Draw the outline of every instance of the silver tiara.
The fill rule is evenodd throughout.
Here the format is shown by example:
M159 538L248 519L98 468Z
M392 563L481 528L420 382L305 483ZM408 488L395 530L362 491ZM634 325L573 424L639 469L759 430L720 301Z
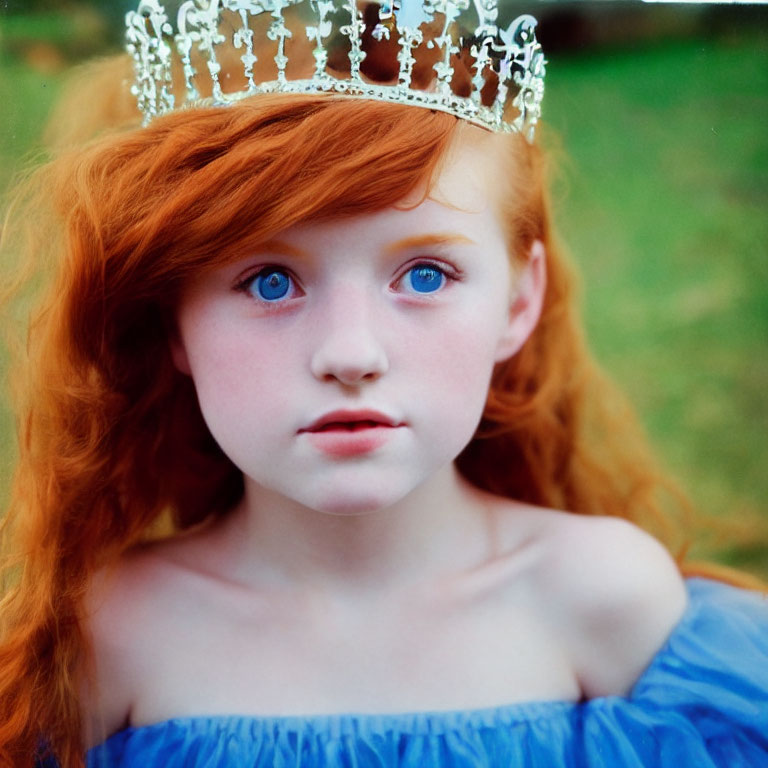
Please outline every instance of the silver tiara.
M423 107L446 112L495 132L521 132L530 142L541 111L545 59L535 35L536 20L530 15L521 15L505 28L497 26L497 0L472 0L476 14L476 27L468 34L459 34L457 19L469 8L470 0L377 0L374 23L366 23L356 0L185 0L178 10L176 31L159 0L141 0L137 10L126 14L127 48L135 62L136 82L132 89L146 121L182 106L219 106L262 93L336 94ZM288 27L285 12L294 6L297 13L311 14L303 27L308 43L314 42L314 71L310 79L287 79L289 62L287 41L302 33ZM397 46L397 82L373 82L361 68L369 47L383 41ZM260 83L253 75L257 59L254 39L259 21L273 47L276 78ZM221 83L222 57L226 45L236 49L243 67L244 89L226 93ZM416 47L431 51L431 81L423 90L413 83ZM454 93L454 70L459 56L467 67L470 81L468 96ZM173 92L174 46L183 72L186 96L181 104ZM343 49L345 73L329 66L329 50ZM518 115L508 123L503 119L508 96ZM497 82L492 101L481 92L493 81ZM224 24L223 15L228 11L230 19ZM366 18L374 15L366 9Z

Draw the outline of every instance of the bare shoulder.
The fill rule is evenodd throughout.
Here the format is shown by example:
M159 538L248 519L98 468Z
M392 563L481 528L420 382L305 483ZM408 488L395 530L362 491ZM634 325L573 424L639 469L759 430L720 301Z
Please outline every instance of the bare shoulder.
M158 650L158 638L163 636L167 624L179 610L179 596L185 591L182 587L185 576L182 570L157 547L142 547L123 556L118 562L96 574L86 601L85 626L91 653L84 675L82 706L86 746L94 745L129 724L132 707L141 684Z
M536 567L542 598L552 612L551 620L559 625L567 641L574 668L585 695L589 697L626 694L661 647L683 614L687 601L684 583L676 565L667 551L656 539L629 522L616 518L583 516L554 512L543 525L541 556Z

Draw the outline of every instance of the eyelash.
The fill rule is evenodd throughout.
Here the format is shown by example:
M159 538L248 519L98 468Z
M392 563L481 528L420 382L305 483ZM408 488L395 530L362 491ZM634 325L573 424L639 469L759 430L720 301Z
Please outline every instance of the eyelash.
M403 291L410 296L429 297L442 293L450 282L455 282L461 279L461 273L453 267L443 262L426 259L421 259L406 265L402 270L397 278L393 281L393 285L399 287L413 271L422 268L434 269L442 275L445 279L438 289L430 292L408 291Z
M429 297L443 292L449 283L461 280L462 276L460 271L444 262L426 259L420 259L405 266L391 284L397 290L410 273L419 268L433 269L440 273L445 279L438 289L430 292L402 291L410 296ZM300 290L296 279L289 270L284 267L276 265L264 265L237 281L234 286L234 290L245 294L261 305L277 308L284 303L284 297L279 297L274 300L260 298L251 292L252 287L259 277L274 272L280 272L287 276L291 284L288 290ZM289 296L287 298L298 298L295 296Z
M261 305L272 308L278 308L283 302L284 297L279 297L271 301L257 296L251 292L252 287L259 277L277 272L282 273L287 276L290 281L289 291L295 292L298 288L298 282L291 272L284 267L276 265L265 265L248 274L234 285L234 290L245 294L253 300ZM291 295L286 298L297 298Z

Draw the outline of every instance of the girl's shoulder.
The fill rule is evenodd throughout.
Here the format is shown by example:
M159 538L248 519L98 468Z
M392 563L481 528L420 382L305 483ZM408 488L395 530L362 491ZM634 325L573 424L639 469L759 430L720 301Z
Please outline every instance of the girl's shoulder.
M156 674L157 666L151 663L165 644L167 627L177 624L194 611L191 600L195 593L201 602L205 601L206 580L192 570L184 567L173 556L174 546L156 544L139 547L123 555L117 562L97 573L86 600L85 623L91 655L84 671L85 684L82 699L86 743L91 744L99 742L128 723L133 703L147 676Z
M540 603L545 618L562 633L584 695L588 698L627 692L680 620L687 605L686 589L678 567L666 549L654 538L633 524L619 518L581 515L549 509L515 507L508 510L506 523L511 527L517 514L525 515L531 532L527 544L532 553L527 576L530 591Z

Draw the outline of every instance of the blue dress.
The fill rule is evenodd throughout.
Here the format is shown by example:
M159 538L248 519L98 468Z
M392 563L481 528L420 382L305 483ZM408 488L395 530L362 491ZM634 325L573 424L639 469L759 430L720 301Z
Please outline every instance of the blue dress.
M534 702L477 710L378 715L348 714L313 716L213 716L185 717L121 731L87 753L87 768L433 768L768 768L768 598L701 578L687 581L690 601L686 613L627 697L604 697L582 702Z

